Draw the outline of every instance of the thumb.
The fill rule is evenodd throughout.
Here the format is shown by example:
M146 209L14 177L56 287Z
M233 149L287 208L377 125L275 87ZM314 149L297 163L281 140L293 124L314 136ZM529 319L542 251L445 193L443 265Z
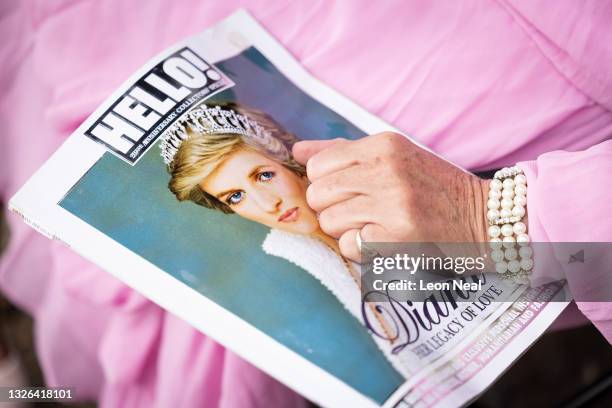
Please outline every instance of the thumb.
M326 149L332 146L342 140L338 138L339 139L325 140L312 140L300 141L294 144L292 148L292 153L295 160L301 164L305 165L309 158L321 151Z

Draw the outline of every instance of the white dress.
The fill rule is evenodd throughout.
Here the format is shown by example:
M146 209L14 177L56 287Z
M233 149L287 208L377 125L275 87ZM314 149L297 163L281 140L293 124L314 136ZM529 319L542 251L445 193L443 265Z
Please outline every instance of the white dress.
M360 288L351 275L341 257L320 240L308 236L295 234L275 229L272 229L266 237L262 245L264 252L271 255L283 258L300 267L320 281L325 287L333 293L347 310L363 325L361 294ZM406 377L410 374L410 370L405 366L407 362L398 356L391 353L391 346L389 342L377 336L372 335L374 340L396 370ZM355 271L360 271L358 264L353 264ZM378 326L378 322L370 322ZM377 331L382 332L379 327L377 327Z

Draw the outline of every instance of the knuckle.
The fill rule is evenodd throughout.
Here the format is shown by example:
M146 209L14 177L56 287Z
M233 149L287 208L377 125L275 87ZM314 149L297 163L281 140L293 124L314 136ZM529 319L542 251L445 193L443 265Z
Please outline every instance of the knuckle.
M348 258L355 259L358 255L358 250L355 236L357 231L346 231L340 238L338 242L339 248L342 255Z
M408 139L401 135L397 133L388 132L386 135L387 144L394 154L396 154L401 151L405 150L409 143Z
M374 225L372 224L367 224L359 231L362 240L365 242L373 242L377 240L374 233Z
M394 145L398 141L398 137L402 137L400 135L394 132L388 131L380 133L377 135L380 139L380 142L383 143L390 145Z
M317 198L318 196L317 187L314 182L307 187L306 194L306 200L308 204L312 209L317 210L318 205Z
M394 132L383 132L372 136L375 146L376 151L380 152L385 158L394 157L400 151L405 148L405 144L407 139L401 135Z
M310 158L306 163L306 176L311 180L313 180L317 178L320 171L321 165L321 160L320 155L316 154Z
M395 144L400 143L404 143L407 139L402 135L398 133L394 132L385 132L385 137L388 139L389 143Z
M319 216L319 222L321 229L325 232L329 234L333 233L334 219L333 214L331 214L331 210L328 209L321 212Z
M307 161L306 165L306 169L307 177L311 180L315 178L318 165L317 164L317 160L316 156L317 155L313 156Z
M341 253L343 257L348 258L352 258L354 253L358 250L352 249L346 241L346 240L339 242L339 248Z

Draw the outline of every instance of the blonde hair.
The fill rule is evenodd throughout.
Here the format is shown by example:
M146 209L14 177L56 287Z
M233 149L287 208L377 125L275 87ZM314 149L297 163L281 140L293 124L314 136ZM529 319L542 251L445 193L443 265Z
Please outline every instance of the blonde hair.
M173 160L168 166L168 170L171 176L168 186L170 190L176 197L180 201L188 200L207 208L219 210L227 214L235 212L228 205L201 189L200 184L206 178L231 154L241 149L251 150L262 154L269 158L278 162L301 177L306 175L305 168L291 157L287 158L277 157L262 145L252 138L243 135L230 133L214 134L201 134L189 129L189 137L183 141ZM262 112L231 102L210 104L213 106L219 106L224 109L231 109L256 121L267 130L290 150L292 146L297 140L295 136L285 130L269 116Z

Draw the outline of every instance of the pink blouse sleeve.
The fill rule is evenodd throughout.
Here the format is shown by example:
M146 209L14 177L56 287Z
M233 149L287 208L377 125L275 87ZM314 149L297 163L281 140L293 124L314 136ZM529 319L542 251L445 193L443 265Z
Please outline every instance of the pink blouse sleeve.
M532 241L536 247L540 242L555 243L575 242L584 243L585 248L597 247L599 251L599 267L595 269L584 269L585 274L579 277L579 289L580 293L573 293L578 307L581 311L602 333L612 344L612 298L606 294L612 282L612 264L608 261L612 254L612 218L610 214L612 195L612 140L607 140L585 151L577 152L554 151L542 155L533 161L518 163L528 178L528 230ZM576 274L569 279L571 290L575 292ZM569 276L568 270L572 266L564 261L565 276ZM597 298L591 298L593 290L601 290ZM538 261L536 256L536 275L538 272ZM587 244L596 242L609 244ZM564 244L555 244L558 248Z
M612 140L608 140L612 134L612 129L601 129L601 140L606 140L588 150L577 152L555 151L540 155L535 161L519 163L528 177L528 203L529 233L533 242L561 243L568 242L612 242L612 218L610 214L612 194ZM589 98L593 102L612 112L612 24L612 3L606 1L576 2L572 0L559 0L552 2L538 2L519 0L497 0L498 4L507 10L515 22L546 57L558 72L576 89ZM578 279L580 285L568 278L578 307L592 322L612 344L612 296L600 293L594 300L592 293L600 288L608 289L612 284L612 263L607 258L612 258L612 243L607 252L600 254L600 267L584 270L585 274ZM569 276L570 265L560 265L565 277ZM538 262L536 258L536 276L538 272Z

